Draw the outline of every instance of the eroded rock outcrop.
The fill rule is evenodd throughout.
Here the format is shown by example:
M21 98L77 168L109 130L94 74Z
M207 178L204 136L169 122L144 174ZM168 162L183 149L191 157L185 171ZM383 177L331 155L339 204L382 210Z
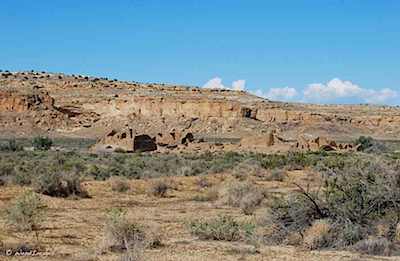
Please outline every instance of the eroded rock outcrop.
M46 93L28 94L20 94L15 92L5 91L0 91L0 112L14 112L19 113L31 111L35 110L39 110L54 109L54 99Z

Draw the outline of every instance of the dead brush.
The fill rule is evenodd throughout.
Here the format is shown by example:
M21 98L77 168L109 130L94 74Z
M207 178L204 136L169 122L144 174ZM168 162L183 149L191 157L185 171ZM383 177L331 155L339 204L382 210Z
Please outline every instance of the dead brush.
M253 184L249 182L232 181L222 186L219 192L219 196L222 203L234 207L240 207L245 214L248 215L252 214L256 208L260 205L264 197L263 193Z
M166 181L162 180L156 180L158 181L153 181L150 185L149 189L148 190L148 194L152 196L158 197L162 198L167 196L166 195L170 187L168 183Z
M113 176L113 177L110 178L109 181L112 191L119 192L125 192L129 190L130 189L129 182L126 178Z
M100 246L100 253L103 253L107 251L120 252L124 252L123 260L141 260L139 259L128 259L131 258L137 258L141 257L146 248L152 248L162 246L161 237L158 232L139 223L132 221L127 218L126 212L121 209L111 209L108 213L104 228L103 240Z

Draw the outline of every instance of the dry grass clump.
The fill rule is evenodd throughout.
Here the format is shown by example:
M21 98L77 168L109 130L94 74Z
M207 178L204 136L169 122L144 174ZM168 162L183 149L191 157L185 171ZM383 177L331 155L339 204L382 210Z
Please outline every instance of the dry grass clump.
M165 181L161 180L157 180L157 181L152 182L148 191L148 195L149 194L153 196L163 198L161 197L166 197L169 187L169 184Z
M196 220L189 223L188 226L191 234L196 236L203 240L231 241L235 241L244 240L253 235L255 227L251 224L243 224L236 221L230 216L220 216L214 219L208 220Z
M108 214L106 222L104 229L104 238L102 247L107 250L116 251L124 251L129 250L134 247L144 246L145 242L145 235L144 228L139 224L135 222L128 220L126 216L126 212L120 209L112 209Z
M114 176L110 178L109 181L112 191L119 192L124 192L128 191L130 187L129 184L128 180L126 178L115 176Z
M197 179L196 183L199 188L202 189L210 187L211 185L207 178L208 177L201 176L203 177L201 177L198 179Z
M37 230L44 219L45 210L45 206L42 202L39 196L33 192L29 191L24 193L11 202L10 206L6 210L6 215L7 223L19 231L30 231Z
M356 243L353 248L357 251L365 254L372 255L390 256L393 250L392 251L393 246L392 242L385 238L375 238L371 238L365 239Z
M275 168L271 170L270 170L268 174L268 175L265 176L264 180L269 181L277 181L281 182L285 180L283 179L287 176L286 171L287 170L279 168Z
M264 198L263 194L257 191L252 192L254 193L248 193L245 195L243 197L240 202L240 207L242 211L245 215L252 215L256 209L261 203Z
M400 223L398 224L397 225L395 233L395 241L396 243L400 243Z
M151 229L147 228L141 224L130 220L127 217L126 212L121 209L112 209L108 214L104 229L103 241L100 248L102 254L106 251L123 252L123 260L139 260L143 255L145 249L150 247L151 248L161 246L161 241L160 234Z
M329 220L323 219L319 220L317 220L305 231L303 241L303 245L308 249L312 250L324 248L328 246L329 246L331 238L331 232L332 228Z
M34 188L36 192L46 195L54 197L78 197L83 198L88 197L88 193L81 185L81 179L79 175L74 173L45 172L38 177L34 182Z
M208 188L203 192L200 194L198 194L193 197L193 200L198 201L204 202L207 201L215 201L217 200L219 196L219 192L217 187L211 187L209 188Z
M249 182L242 182L234 181L226 184L222 186L220 193L220 198L223 203L233 207L240 207L246 215L253 213L256 207L260 205L264 197L260 190L256 186Z
M252 176L261 177L265 176L267 170L261 166L260 162L253 159L248 159L241 162L232 169L232 175L237 179L241 181L245 181L247 178Z

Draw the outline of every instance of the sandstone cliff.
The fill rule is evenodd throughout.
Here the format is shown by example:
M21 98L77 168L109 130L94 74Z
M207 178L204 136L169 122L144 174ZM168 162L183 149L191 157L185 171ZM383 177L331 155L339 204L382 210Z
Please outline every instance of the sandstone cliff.
M219 90L209 90L192 87L160 84L147 84L73 75L54 74L43 72L28 72L10 73L0 73L0 128L3 133L11 133L22 136L29 136L39 132L44 132L54 136L88 137L97 138L102 136L111 129L131 128L137 133L152 133L152 135L175 129L188 129L196 135L201 137L240 138L250 135L262 135L272 130L279 130L282 137L289 140L295 140L299 135L324 136L335 139L351 139L360 135L369 135L385 139L397 139L400 134L400 108L362 105L356 106L330 106L282 103L266 100L244 92Z

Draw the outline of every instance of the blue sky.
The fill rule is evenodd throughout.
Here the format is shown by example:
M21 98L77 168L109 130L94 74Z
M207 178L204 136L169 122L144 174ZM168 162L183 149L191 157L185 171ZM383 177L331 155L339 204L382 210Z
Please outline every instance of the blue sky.
M400 104L400 1L396 0L182 0L101 0L91 1L73 0L65 1L43 0L0 0L0 69L19 70L41 70L99 76L145 82L161 82L202 86L232 88L232 81L236 89L245 87L249 91L274 99L326 103L365 103Z

